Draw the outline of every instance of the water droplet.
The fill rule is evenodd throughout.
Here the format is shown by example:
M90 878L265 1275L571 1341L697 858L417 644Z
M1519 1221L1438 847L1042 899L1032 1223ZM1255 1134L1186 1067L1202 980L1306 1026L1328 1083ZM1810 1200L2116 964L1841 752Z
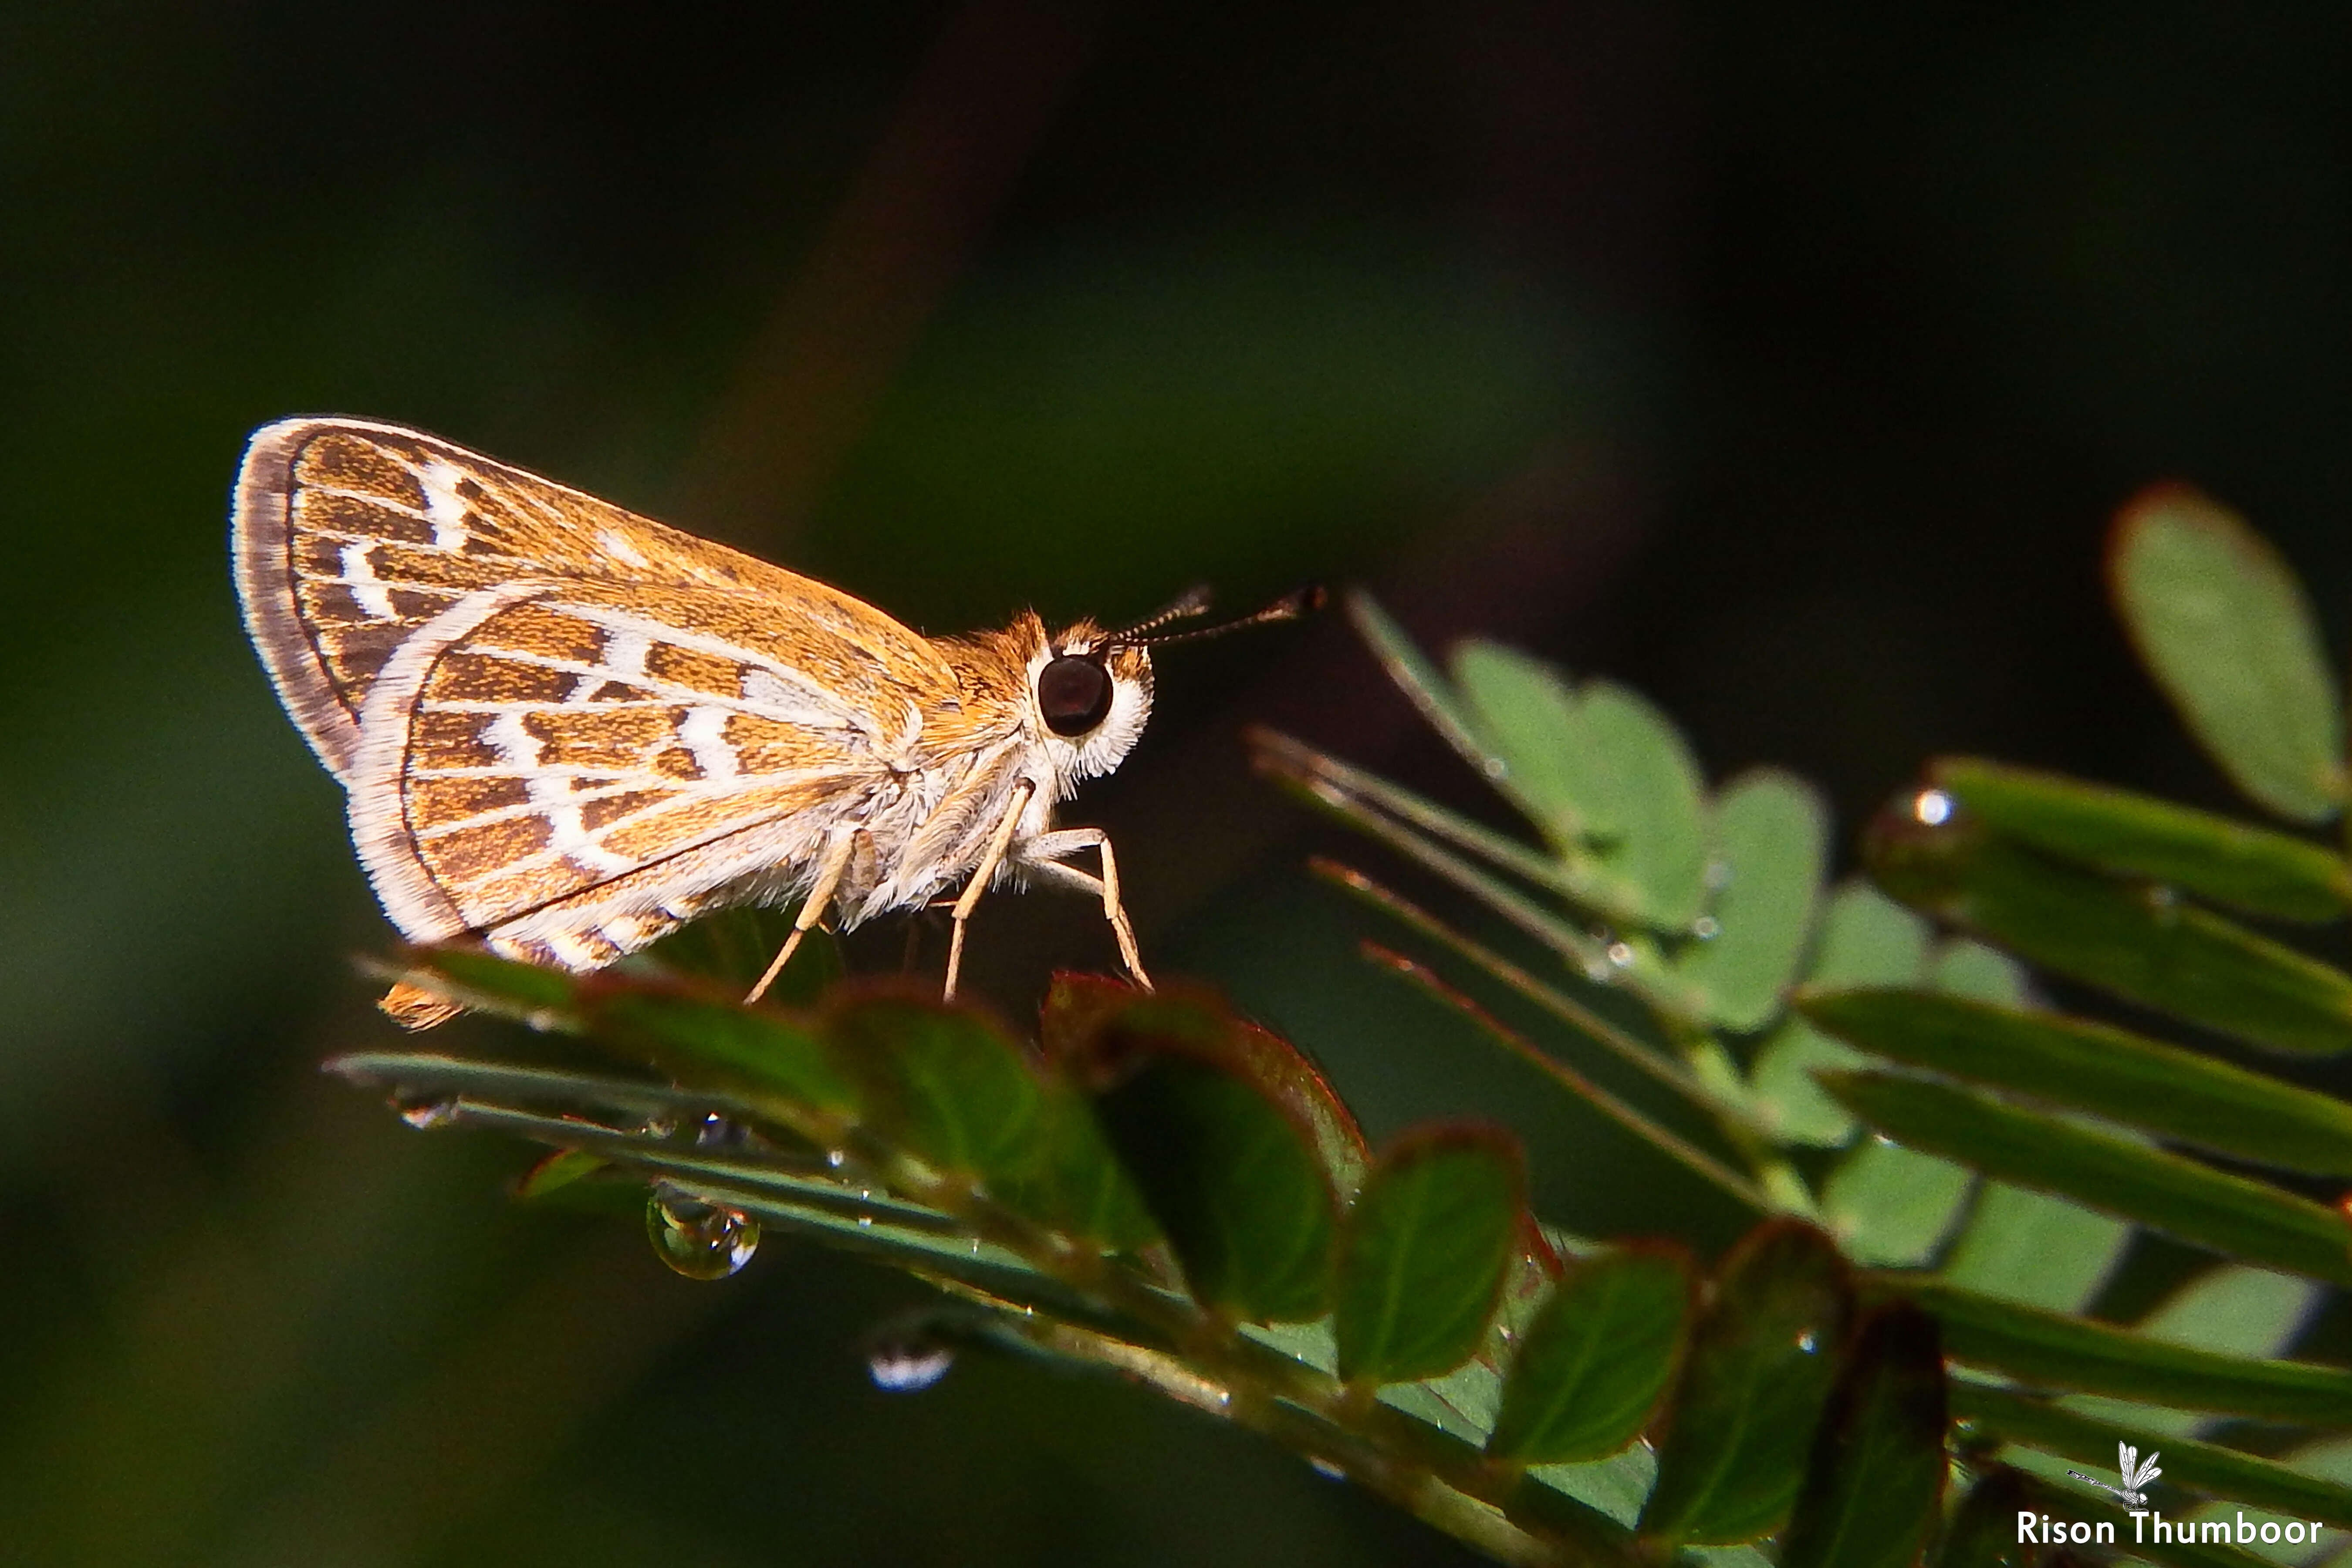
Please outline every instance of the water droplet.
M870 1229L875 1222L871 1216L860 1215L857 1220L857 1225L860 1229Z
M1596 959L1586 963L1583 972L1585 978L1593 984L1605 985L1612 983L1615 977L1614 972L1606 962Z
M710 1205L671 1188L657 1186L649 1197L646 1211L646 1228L656 1253L672 1270L687 1278L709 1280L727 1278L740 1269L753 1256L761 1236L759 1224L739 1211Z
M742 1147L749 1140L748 1129L717 1113L709 1113L701 1121L696 1129L695 1141L698 1146L707 1148L730 1149Z
M826 1164L832 1168L838 1169L846 1163L846 1152L839 1149L832 1149L827 1151L824 1156Z
M1817 1335L1809 1330L1800 1333L1795 1342L1796 1347L1802 1352L1808 1354L1815 1353L1818 1344Z
M868 1352L868 1372L877 1388L890 1392L917 1392L940 1382L954 1363L954 1350L933 1337L901 1333L882 1338Z
M1691 934L1699 941L1710 941L1719 935L1721 928L1718 921L1711 915L1701 915L1694 921L1691 927Z
M1628 942L1617 942L1611 944L1606 950L1606 957L1611 964L1621 969L1629 966L1633 961L1634 952Z
M1339 1466L1321 1457L1310 1457L1310 1465L1318 1474L1328 1479L1342 1480L1346 1479L1346 1471Z
M1510 771L1507 763L1500 757L1489 756L1484 760L1482 770L1486 779L1498 781L1507 778Z
M1912 801L1912 813L1917 822L1929 826L1939 826L1948 822L1955 811L1955 803L1948 794L1939 789L1930 788L1918 792Z
M395 1100L395 1108L401 1119L414 1129L429 1130L449 1125L457 1120L460 1110L460 1101L455 1097L431 1100Z
M1734 869L1729 860L1720 858L1713 858L1706 862L1704 872L1704 883L1710 891L1719 891L1729 885L1733 879Z
M677 1127L675 1121L668 1116L657 1114L646 1119L639 1127L637 1135L644 1138L666 1142L675 1134Z
M1880 1146L1892 1148L1898 1146L1894 1139L1882 1132L1874 1132L1871 1134L1873 1142Z

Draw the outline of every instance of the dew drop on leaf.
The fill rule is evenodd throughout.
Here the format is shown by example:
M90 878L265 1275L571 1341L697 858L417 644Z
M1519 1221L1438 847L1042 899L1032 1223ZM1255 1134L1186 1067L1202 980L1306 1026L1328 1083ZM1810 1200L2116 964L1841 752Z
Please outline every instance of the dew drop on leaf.
M727 1278L740 1270L752 1257L760 1242L760 1226L740 1211L714 1205L669 1188L656 1187L649 1197L646 1209L647 1233L656 1253L670 1269L688 1279L710 1280Z
M1931 788L1918 792L1912 801L1912 813L1916 819L1924 826L1939 826L1948 822L1954 813L1955 804L1951 796L1943 790Z
M729 1149L740 1147L748 1142L748 1130L717 1113L706 1114L696 1128L695 1143L702 1148Z
M457 1098L407 1099L394 1100L397 1112L403 1121L415 1129L428 1130L450 1125L457 1120L460 1107Z
M869 1373L877 1388L890 1392L917 1392L939 1383L952 1367L955 1353L948 1344L929 1336L900 1333L882 1337L870 1348L867 1363Z

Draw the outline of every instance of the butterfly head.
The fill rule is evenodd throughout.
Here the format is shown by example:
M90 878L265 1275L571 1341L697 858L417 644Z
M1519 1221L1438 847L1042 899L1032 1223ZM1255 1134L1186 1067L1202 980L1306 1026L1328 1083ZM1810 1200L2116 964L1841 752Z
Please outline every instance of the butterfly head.
M1210 604L1206 588L1195 587L1143 622L1109 631L1088 620L1049 637L1033 616L1026 623L1034 631L1024 670L1033 726L1067 783L1106 773L1120 764L1139 736L1150 710L1153 685L1150 648L1166 643L1192 640L1271 621L1294 619L1315 609L1323 600L1320 589L1307 589L1285 597L1251 615L1203 627L1171 632L1170 625L1205 615Z
M1107 773L1118 767L1136 743L1150 716L1154 680L1148 647L1126 640L1088 620L1048 637L1038 625L1036 640L1026 659L1025 683L1034 730L1064 778L1073 782Z

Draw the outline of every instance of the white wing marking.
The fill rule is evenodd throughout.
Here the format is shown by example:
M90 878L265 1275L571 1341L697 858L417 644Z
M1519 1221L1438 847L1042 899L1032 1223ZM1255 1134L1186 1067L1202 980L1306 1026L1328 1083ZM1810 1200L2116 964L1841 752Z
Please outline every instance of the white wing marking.
M722 731L730 710L718 705L705 704L693 707L677 728L678 738L693 756L705 780L735 778L740 772L736 753Z
M611 555L632 567L644 568L649 564L648 561L621 531L606 527L598 533L598 544Z
M373 545L366 541L355 541L342 545L340 552L340 563L343 575L339 581L350 589L355 602L365 614L377 618L396 618L397 612L391 599L389 587L375 574L369 557Z
M457 488L468 478L467 471L445 458L432 456L414 470L426 495L425 516L434 529L433 547L451 553L462 551L469 533L467 522L471 508Z
M508 774L523 779L530 804L511 815L538 815L547 821L551 835L548 847L512 868L564 858L590 874L610 875L633 868L635 861L604 848L585 828L582 800L572 793L570 779L542 766L543 742L530 733L520 712L499 715L483 731L483 739L495 748ZM449 824L443 832L474 823Z

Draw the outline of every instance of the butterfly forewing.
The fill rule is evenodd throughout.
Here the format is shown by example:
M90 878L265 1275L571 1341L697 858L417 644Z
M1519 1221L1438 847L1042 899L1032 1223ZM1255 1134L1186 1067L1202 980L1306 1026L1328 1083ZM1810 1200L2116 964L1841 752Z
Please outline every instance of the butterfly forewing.
M263 428L250 443L238 487L234 541L239 587L254 637L298 721L331 770L343 774L357 747L360 712L377 673L408 637L469 593L521 580L586 581L712 588L788 604L795 618L836 632L890 663L938 664L925 638L845 595L754 558L655 522L600 500L409 429L355 421L292 418Z
M928 822L1011 742L1011 712L950 666L954 651L824 585L416 433L351 422L298 419L257 436L240 484L236 527L239 583L251 628L290 711L349 790L360 855L395 923L415 941L478 936L518 956L589 968L647 943L719 895L789 890L839 823Z

